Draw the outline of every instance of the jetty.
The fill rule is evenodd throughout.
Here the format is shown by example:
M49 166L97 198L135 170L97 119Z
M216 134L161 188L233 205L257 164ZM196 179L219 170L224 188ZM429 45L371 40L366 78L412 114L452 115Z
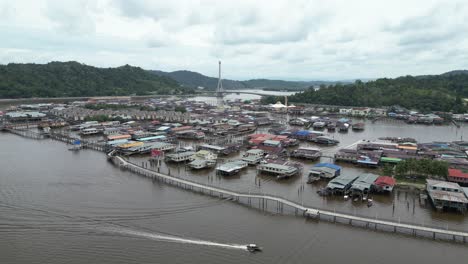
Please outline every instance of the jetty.
M294 201L289 200L285 198L269 194L255 193L248 193L238 192L193 181L172 176L157 172L130 162L119 156L114 156L110 153L109 158L116 165L122 168L146 177L166 183L181 188L211 196L225 199L229 199L235 202L262 210L267 211L275 208L276 212L281 213L285 213L285 206L293 211L295 215L301 215L307 218L311 218L336 223L341 223L381 231L405 234L420 237L450 240L457 242L466 243L468 236L468 232L445 229L414 224L397 222L368 217L335 212L324 209L305 206Z
M468 232L463 230L451 230L447 228L434 227L421 225L414 223L405 223L397 221L379 219L368 216L362 216L327 210L329 209L309 206L303 204L303 202L292 201L283 197L263 193L243 192L236 191L176 177L171 175L169 170L167 175L148 168L148 162L142 162L141 166L133 163L120 156L116 156L117 151L113 151L107 154L109 159L116 165L131 172L184 189L223 199L227 199L246 206L269 212L276 211L276 213L301 215L307 218L319 221L325 221L350 225L380 231L398 233L409 235L434 239L447 240L462 243L466 243L468 236ZM9 128L3 128L4 131L24 137L36 139L45 139L47 138L71 144L77 139L57 132L46 135L30 130L17 130ZM82 148L91 149L103 152L109 151L105 145L99 142L88 141L82 140Z

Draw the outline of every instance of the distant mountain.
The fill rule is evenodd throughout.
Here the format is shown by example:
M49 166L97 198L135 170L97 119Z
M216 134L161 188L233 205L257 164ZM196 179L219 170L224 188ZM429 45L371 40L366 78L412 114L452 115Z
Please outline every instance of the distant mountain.
M183 70L170 72L166 72L154 70L151 72L159 76L164 76L169 77L175 80L185 87L193 87L191 88L203 87L212 90L216 89L218 81L218 78L210 77L201 74L196 72L189 71ZM250 88L245 86L242 82L232 80L224 79L223 78L222 83L224 89L243 89Z
M324 84L327 85L334 84L337 82L319 81L289 81L279 80L259 79L255 79L243 81L239 81L226 79L222 79L223 88L228 90L233 89L249 89L256 88L260 89L289 90L304 90L311 86L316 86ZM182 85L186 87L191 87L195 88L199 87L203 87L209 90L215 90L218 82L218 78L209 77L196 72L182 70L178 71L168 72L154 70L150 71L156 75L169 77L177 81Z
M140 68L127 65L115 68L99 68L71 61L72 62L52 62L45 64L17 64L11 63L7 65L0 65L0 98L19 98L42 97L68 97L91 96L138 95L161 94L177 94L193 92L193 89L180 86L175 80L167 77L158 76Z
M453 70L455 71L451 71L441 74L442 75L447 76L462 75L468 75L468 70Z

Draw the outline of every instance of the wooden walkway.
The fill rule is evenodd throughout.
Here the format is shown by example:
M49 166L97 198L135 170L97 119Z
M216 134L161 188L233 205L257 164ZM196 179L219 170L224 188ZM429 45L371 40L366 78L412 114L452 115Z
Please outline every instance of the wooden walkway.
M46 134L26 129L18 129L4 128L3 130L10 133L27 138L35 139L39 140L44 139L51 139L69 144L73 144L74 141L78 139L65 134L53 132ZM86 149L91 149L102 152L106 152L108 150L106 145L102 143L93 141L85 140L80 139L81 143L81 148Z
M444 229L408 223L399 223L394 221L374 219L369 217L352 215L344 213L334 212L328 210L304 206L296 202L277 196L269 194L253 193L244 193L200 183L164 174L139 166L128 161L119 156L113 156L114 152L112 152L107 155L116 165L146 177L158 180L186 189L200 192L207 195L223 198L228 198L239 203L245 204L249 206L268 211L272 204L276 207L276 211L283 213L285 205L293 210L296 215L301 214L306 217L316 218L315 219L359 226L376 230L403 233L423 237L429 237L435 239L449 239L454 241L466 243L468 236L468 232ZM55 133L46 136L40 133L28 130L20 130L8 129L5 131L25 137L36 139L43 139L49 137L56 140L68 143L72 143L75 139L67 135ZM100 151L105 152L106 150L105 146L98 142L89 142L83 141L83 147Z
M322 220L360 226L372 229L391 232L408 234L436 239L446 239L466 243L468 236L468 232L451 230L406 223L400 223L392 221L375 219L369 217L357 216L344 213L334 212L305 206L284 198L268 194L243 193L212 186L164 174L139 166L124 159L122 157L109 155L109 158L113 159L114 164L138 174L165 182L182 188L200 192L208 195L223 198L230 198L234 201L247 204L252 207L252 200L258 200L259 208L265 210L268 206L268 202L275 204L278 211L283 212L284 205L288 206L294 210L296 214L300 213L306 217L310 217Z

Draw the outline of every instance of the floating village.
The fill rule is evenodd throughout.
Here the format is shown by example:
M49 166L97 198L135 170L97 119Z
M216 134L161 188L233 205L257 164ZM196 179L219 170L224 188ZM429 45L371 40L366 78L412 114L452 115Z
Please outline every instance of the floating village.
M3 131L25 135L25 131L47 137L58 137L67 138L70 151L79 151L84 148L94 148L126 157L157 168L165 164L176 164L202 175L214 170L218 177L242 177L246 168L255 168L256 174L272 178L279 182L296 177L304 177L320 196L336 197L372 206L374 195L388 195L398 188L409 189L418 193L421 203L430 204L437 210L465 213L468 208L468 162L467 158L468 142L463 141L447 142L417 142L414 138L396 137L384 137L369 139L361 139L348 146L339 146L340 141L334 136L337 132L345 136L349 131L358 132L366 129L362 117L377 123L382 119L404 120L408 123L419 123L431 125L455 125L468 119L464 116L454 116L449 124L436 114L424 115L406 112L396 107L391 109L351 108L332 109L324 107L293 106L281 103L263 105L257 100L236 100L225 102L222 107L198 101L178 98L152 98L135 101L128 97L106 97L58 104L41 104L13 106L1 113ZM418 162L445 164L437 173L421 173L410 168L401 173L397 172L399 164L413 162L413 166L420 166ZM362 174L347 174L348 166L363 168Z

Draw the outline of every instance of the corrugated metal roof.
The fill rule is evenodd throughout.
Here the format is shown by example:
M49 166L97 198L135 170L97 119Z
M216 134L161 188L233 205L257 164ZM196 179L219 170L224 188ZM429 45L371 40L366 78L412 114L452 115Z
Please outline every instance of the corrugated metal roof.
M246 162L242 161L233 161L224 164L218 167L217 170L228 172L230 172L244 168L245 167L249 165Z
M341 167L335 164L329 163L319 163L313 166L316 167L325 167L333 169L337 171L340 171L341 169Z
M332 189L336 188L340 188L340 189L354 181L354 180L359 177L356 175L341 175L332 180L328 183L327 188L331 188Z

